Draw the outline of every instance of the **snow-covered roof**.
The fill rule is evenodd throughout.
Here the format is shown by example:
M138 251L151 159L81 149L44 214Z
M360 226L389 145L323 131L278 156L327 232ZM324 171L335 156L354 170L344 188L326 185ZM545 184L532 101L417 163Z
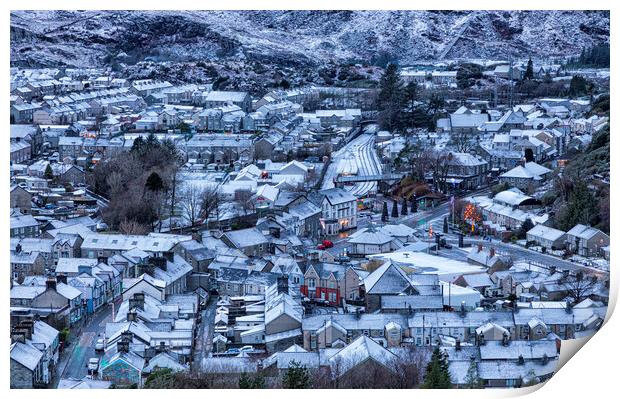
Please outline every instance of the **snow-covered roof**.
M551 170L534 162L526 162L524 166L526 170L527 170L531 173L535 174L539 176L543 176L546 174L551 172Z
M206 95L205 101L210 102L243 102L248 94L247 92L227 91L211 91Z
M255 196L256 198L261 197L262 197L272 202L274 202L277 198L279 193L279 189L273 186L267 184L263 184L265 185L258 186Z
M410 227L405 225L401 223L402 224L388 224L383 226L379 228L379 231L390 236L395 237L408 237L413 236L415 230Z
M587 240L595 236L597 234L602 232L598 229L581 224L577 224L565 234Z
M329 189L320 191L320 193L332 206L348 202L357 201L356 197L349 192L343 189L336 188Z
M402 292L411 287L411 282L403 270L390 262L386 262L363 280L366 292L370 294L379 294L383 293L392 294L397 294Z
M462 127L467 128L472 127L476 128L488 121L488 114L484 113L454 113L450 115L450 120L452 128L460 128Z
M225 232L225 237L237 248L244 248L257 245L266 244L268 241L266 237L256 228L248 228L240 230L231 231Z
M16 342L10 345L10 358L15 361L21 364L25 367L32 371L36 369L41 360L43 356L43 353L32 345L19 342Z
M527 179L538 180L543 179L538 175L534 173L522 166L519 165L499 176L502 178Z
M363 335L339 351L333 356L330 357L328 361L333 372L343 375L358 365L370 359L388 368L398 359L395 354L384 348L378 343L369 337Z
M525 201L533 199L531 197L523 194L515 190L506 190L496 194L493 201L502 203L513 206L517 206Z
M367 244L382 245L390 242L394 239L392 237L380 231L371 231L367 230L361 234L349 240L349 244Z
M82 258L64 258L60 257L58 261L55 271L57 273L79 273L79 266L94 267L98 265L98 259Z
M546 240L556 241L566 234L564 231L563 231L539 224L535 226L527 232L528 237L530 235L536 237L542 238Z

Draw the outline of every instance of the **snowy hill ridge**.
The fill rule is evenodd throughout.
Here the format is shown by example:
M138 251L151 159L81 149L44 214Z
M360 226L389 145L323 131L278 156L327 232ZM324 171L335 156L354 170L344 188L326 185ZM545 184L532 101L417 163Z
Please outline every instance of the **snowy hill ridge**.
M22 66L102 66L117 61L132 63L144 60L165 61L234 60L278 62L287 65L318 64L329 60L375 62L381 58L395 59L404 64L425 60L469 58L544 57L578 54L582 48L609 41L610 18L608 11L92 11L15 11L11 13L11 64Z

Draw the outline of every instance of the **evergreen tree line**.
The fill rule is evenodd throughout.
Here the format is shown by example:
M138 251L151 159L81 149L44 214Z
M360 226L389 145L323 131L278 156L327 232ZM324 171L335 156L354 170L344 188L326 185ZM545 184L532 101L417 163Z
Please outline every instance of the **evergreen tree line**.
M402 80L399 73L398 68L395 64L389 64L386 69L379 83L379 91L377 97L378 120L380 128L392 132L405 132L409 129L421 128L434 129L438 114L444 105L443 99L436 95L432 95L431 98L423 103L420 100L420 90L418 86L415 82L410 82L405 85Z
M605 68L610 66L610 47L609 43L604 43L588 48L584 48L579 56L571 58L566 65L567 67L574 68L592 67L593 68Z

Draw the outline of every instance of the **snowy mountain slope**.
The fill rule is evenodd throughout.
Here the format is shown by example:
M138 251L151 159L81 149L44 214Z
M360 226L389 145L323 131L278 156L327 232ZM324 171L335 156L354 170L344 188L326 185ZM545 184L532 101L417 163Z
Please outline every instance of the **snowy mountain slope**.
M145 60L165 61L230 60L267 61L290 65L318 64L330 60L342 61L349 60L372 62L381 57L398 60L403 64L439 58L445 52L445 59L520 56L544 57L579 53L583 47L609 41L609 13L601 11L258 11L15 11L11 13L11 61L13 65L34 66L68 65L73 66L105 65L118 60L129 64Z

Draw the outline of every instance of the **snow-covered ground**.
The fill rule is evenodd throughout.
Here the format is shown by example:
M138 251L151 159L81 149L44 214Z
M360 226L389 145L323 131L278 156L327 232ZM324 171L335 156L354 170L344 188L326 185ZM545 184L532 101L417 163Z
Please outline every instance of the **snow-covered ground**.
M340 174L363 176L377 175L382 173L382 166L375 149L375 137L376 125L369 125L362 134L340 149L332 154L332 160L325 175L321 189L326 189L333 188L335 178ZM361 182L348 186L344 186L346 190L359 197L364 196L370 192L376 191L377 186L377 182Z

